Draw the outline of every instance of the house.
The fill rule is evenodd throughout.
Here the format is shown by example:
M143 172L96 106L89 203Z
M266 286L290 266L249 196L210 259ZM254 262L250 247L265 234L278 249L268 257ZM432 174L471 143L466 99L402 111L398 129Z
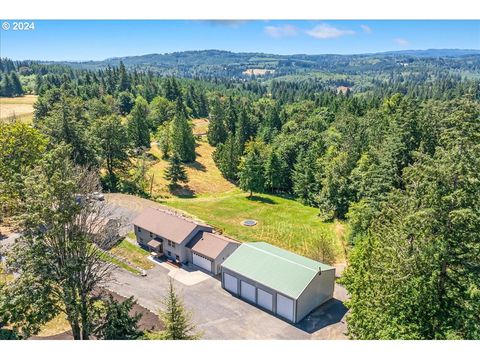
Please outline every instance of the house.
M239 245L239 243L218 234L214 234L212 227L196 222L181 215L163 210L151 208L147 208L138 216L133 221L135 234L138 242L141 246L155 252L157 256L164 256L174 261L182 263L190 263L203 269L213 274L218 274L220 271L220 265Z
M221 264L221 281L224 289L246 301L255 305L292 323L298 323L313 310L333 297L335 278L335 268L262 242L244 243L230 256Z

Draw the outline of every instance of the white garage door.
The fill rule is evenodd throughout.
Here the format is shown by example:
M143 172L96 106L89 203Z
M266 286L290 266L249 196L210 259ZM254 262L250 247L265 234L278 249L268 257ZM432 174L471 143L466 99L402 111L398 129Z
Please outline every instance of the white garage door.
M264 308L270 311L273 311L273 295L263 290L259 289L257 289L257 303L259 306Z
M237 278L226 273L224 273L224 285L225 289L235 294L239 293L238 292L238 285Z
M211 261L194 253L193 254L193 264L198 266L210 272L211 272L212 266L212 265Z
M243 281L241 281L241 297L251 302L255 303L256 301L255 287L250 284Z
M294 305L294 301L291 299L284 296L280 294L277 294L277 309L276 313L280 316L289 320L293 322Z

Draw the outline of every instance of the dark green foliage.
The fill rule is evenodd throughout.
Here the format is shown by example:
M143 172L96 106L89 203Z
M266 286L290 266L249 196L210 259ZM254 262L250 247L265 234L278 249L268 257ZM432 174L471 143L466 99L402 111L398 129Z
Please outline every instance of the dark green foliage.
M163 309L159 314L159 316L165 326L165 330L160 334L160 338L167 340L194 340L199 338L201 335L195 332L195 326L191 320L191 315L185 308L181 299L174 289L173 282L169 281L169 291L162 301Z
M120 114L125 115L129 114L133 107L135 103L135 99L133 95L130 93L125 91L121 91L118 95L117 99L118 107Z
M265 188L263 154L261 153L260 144L252 142L248 144L245 154L241 159L238 170L239 176L239 185L241 189L250 193L248 197L252 197L253 192L263 192Z
M219 144L224 143L227 137L227 132L225 127L224 118L224 113L222 105L219 99L215 98L212 105L210 114L209 119L209 124L207 136L210 145L215 146Z
M480 339L480 269L478 261L479 248L478 235L480 228L479 204L480 198L480 140L479 105L465 99L453 102L439 127L439 142L433 155L419 154L415 164L404 171L405 189L392 191L381 207L366 235L357 240L343 281L352 297L349 303L351 311L348 321L349 331L352 337L364 339Z
M238 166L240 162L241 153L240 153L238 145L234 136L229 135L225 143L218 145L213 154L214 160L224 177L231 181L236 181L238 178Z
M129 140L133 147L140 148L150 148L150 132L149 115L149 111L148 104L145 99L139 96L135 101L135 104L129 116L127 126L127 131Z
M188 177L180 158L177 153L174 153L172 157L170 158L168 167L165 171L165 177L169 182L170 187L173 188L177 186L179 182L184 183L188 182Z
M95 331L95 335L98 339L107 340L134 340L139 338L142 334L142 332L138 330L139 325L138 323L142 316L140 313L130 314L136 302L133 297L131 297L121 302L116 301L110 294L107 299L103 302L99 322L100 324Z
M176 108L175 115L171 123L170 135L172 152L177 154L182 162L194 162L196 157L195 148L195 140L192 129L185 115L185 109L181 100L182 99L178 99Z
M265 190L272 192L277 192L283 190L285 186L285 165L280 159L275 151L271 150L266 159L265 164L264 174L265 180Z
M101 160L101 165L105 167L108 173L104 182L107 188L112 191L116 189L118 179L117 172L125 169L126 164L128 160L128 153L127 155L128 145L127 130L118 116L113 115L98 118L93 124L92 129L93 142L95 143L97 153Z

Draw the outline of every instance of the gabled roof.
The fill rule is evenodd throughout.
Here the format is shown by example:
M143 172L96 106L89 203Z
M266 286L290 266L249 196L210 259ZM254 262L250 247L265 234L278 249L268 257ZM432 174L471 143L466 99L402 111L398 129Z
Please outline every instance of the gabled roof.
M233 243L239 245L239 242L233 240L219 234L215 234L207 232L199 232L189 243L187 246L197 253L209 258L213 260L217 258L220 254L228 245Z
M155 234L163 238L174 242L175 243L179 244L185 240L192 232L202 229L202 230L210 228L208 226L199 224L180 215L158 209L150 208L146 208L142 213L133 220L133 224L139 227Z
M312 280L321 271L335 270L330 266L279 248L264 242L257 242L255 243L244 243L231 255L223 262L222 267L223 267L264 285L292 298L297 299Z

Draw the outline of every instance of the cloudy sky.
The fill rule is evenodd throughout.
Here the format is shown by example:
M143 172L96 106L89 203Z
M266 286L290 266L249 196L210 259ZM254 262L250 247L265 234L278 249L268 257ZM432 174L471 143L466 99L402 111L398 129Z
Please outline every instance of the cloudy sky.
M439 21L435 20L419 21L334 21L324 20L292 21L286 20L264 21L242 21L238 20L212 21L82 21L34 21L34 30L24 31L13 31L13 20L9 20L10 29L0 31L0 56L14 59L61 60L100 60L111 57L190 50L216 49L240 52L260 52L280 54L349 54L378 52L394 50L443 48L480 49L480 21Z

